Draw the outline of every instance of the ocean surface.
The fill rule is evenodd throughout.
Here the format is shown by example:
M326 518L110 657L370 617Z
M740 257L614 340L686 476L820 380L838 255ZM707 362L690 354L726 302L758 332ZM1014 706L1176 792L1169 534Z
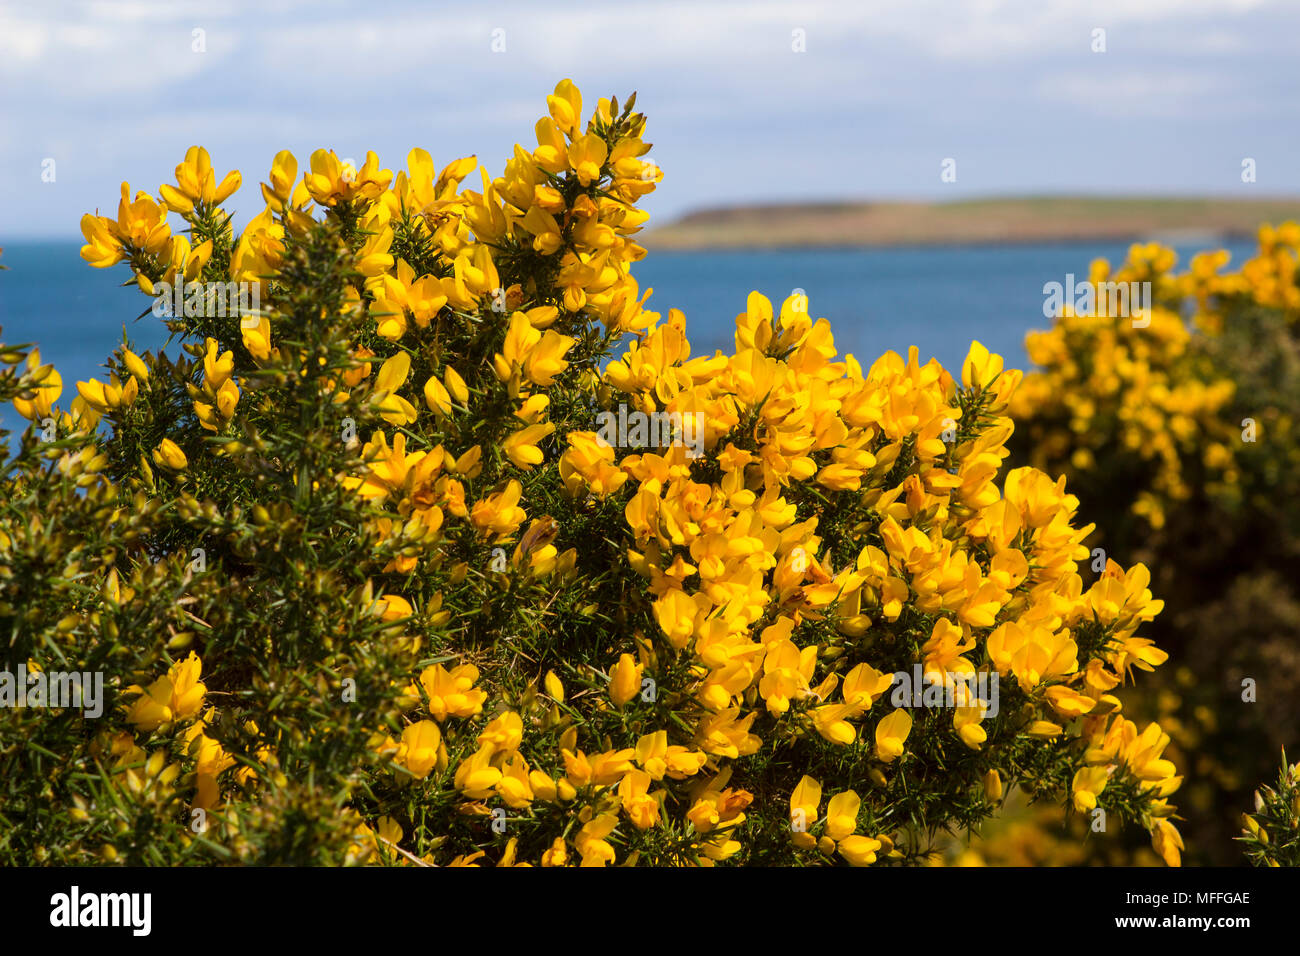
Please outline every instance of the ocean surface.
M1126 254L1128 243L1064 242L1053 243L912 248L717 252L652 252L633 268L643 290L654 288L647 306L666 314L669 308L683 309L693 356L731 349L735 315L743 311L751 289L766 294L776 308L798 288L808 294L810 315L830 320L840 354L853 353L866 367L888 349L903 355L915 344L923 362L934 355L955 374L973 338L1004 356L1009 367L1026 368L1025 333L1051 324L1044 314L1044 284L1086 277L1090 261L1101 256L1117 264ZM168 334L152 313L136 321L151 303L135 288L120 285L131 275L126 265L94 270L79 257L79 241L58 242L4 242L0 280L0 342L39 344L43 360L54 363L65 383L64 403L75 393L75 382L103 373L101 362L123 341L124 331L138 351L162 347ZM1228 248L1235 266L1254 252L1251 240L1208 241L1175 244L1181 268L1195 252L1208 248ZM0 427L19 431L23 426L10 406L1 406Z

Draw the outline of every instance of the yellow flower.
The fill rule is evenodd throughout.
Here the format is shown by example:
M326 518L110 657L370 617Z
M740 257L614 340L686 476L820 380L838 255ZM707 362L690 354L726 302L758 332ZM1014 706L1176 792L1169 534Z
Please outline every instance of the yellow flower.
M557 175L565 172L568 168L568 153L564 136L554 120L549 117L543 117L536 123L535 132L539 146L532 154L535 161L545 171Z
M796 786L790 797L790 822L793 843L802 848L809 849L815 845L815 839L810 832L818 819L819 807L822 794L821 783L805 774Z
M493 791L503 776L501 770L491 764L495 751L490 744L479 748L474 754L462 761L455 774L454 785L471 799L478 800L486 799Z
M1165 862L1170 867L1180 867L1180 852L1184 847L1183 841L1179 832L1173 824L1166 820L1161 819L1157 821L1151 832L1152 838L1152 845L1155 851Z
M892 712L878 723L875 733L875 756L888 764L904 754L904 744L911 730L913 721L910 715L906 710L899 708Z
M572 337L561 335L549 329L542 333L533 327L525 313L515 311L510 320L502 352L494 356L494 369L501 382L510 382L520 373L532 383L544 387L552 386L555 376L569 366L563 357L576 342Z
M123 362L127 367L130 373L143 383L147 383L150 377L148 368L140 357L135 353L129 349L122 347L121 351Z
M639 737L635 750L635 759L654 781L667 776L673 779L683 779L696 773L702 768L708 758L700 751L691 751L681 745L669 745L667 732L662 730Z
M252 320L246 319L241 322L241 339L244 345L257 361L265 361L272 356L270 320L265 316L260 316L255 325L248 323Z
M464 380L454 367L448 366L444 369L444 378L446 388L455 401L463 406L467 404L469 399L469 392Z
M356 269L363 275L370 278L377 277L393 267L395 261L389 251L394 238L389 207L381 203L374 203L358 221L358 229L366 237L363 244L356 254Z
M733 707L702 718L697 730L696 745L709 754L733 759L756 752L761 747L761 739L748 731L759 714L755 710L742 717L739 708Z
M870 708L876 699L886 692L892 684L894 676L878 671L867 663L856 665L845 677L841 690L844 701L848 704L864 708Z
M117 221L110 224L111 230L123 245L146 251L153 255L162 255L171 244L171 232L166 220L167 210L143 191L139 191L134 202L129 197L129 183L123 182L121 186L121 196Z
M172 712L170 707L172 696L172 687L170 681L163 676L142 690L137 684L127 690L140 691L140 695L135 701L126 714L126 719L138 729L148 732L172 720Z
M581 828L575 838L574 843L581 859L580 867L603 867L615 860L615 851L605 838L612 833L617 824L617 816L606 813L595 817Z
M987 640L988 654L1000 673L1013 672L1023 690L1030 691L1042 681L1074 673L1078 668L1076 645L1066 629L1054 633L1043 627L1025 627L1016 622L1008 622L998 626Z
M1045 720L1036 720L1031 723L1027 731L1030 736L1042 739L1051 739L1060 736L1063 732L1061 725Z
M545 256L554 255L564 244L562 228L555 217L538 206L532 206L525 215L521 225L533 235L532 245L535 251Z
M882 847L881 840L860 835L851 835L838 842L838 851L851 865L856 867L869 865L876 862L877 853Z
M188 465L188 461L183 451L171 439L166 438L152 451L152 457L155 463L176 471L184 470Z
M451 395L436 376L431 376L426 382L423 390L426 403L435 414L448 415L452 412Z
M838 841L852 833L856 828L856 822L860 804L860 798L854 790L848 790L831 798L828 808L825 832L832 839Z
M980 725L986 709L984 702L976 701L970 704L954 707L954 721L953 725L964 745L973 750L980 750L982 745L987 739L987 733Z
M643 830L658 823L660 809L658 800L647 793L651 780L650 775L640 770L631 770L623 778L618 790L624 811L636 827Z
M15 409L25 418L38 422L51 416L52 406L62 393L63 385L61 377L52 365L41 365L39 349L33 349L29 354L26 361L27 369L36 383L31 398L15 397L13 401Z
M623 653L610 674L610 697L616 708L621 710L641 689L641 676L643 668L630 654Z
M108 385L93 379L86 382L77 382L77 390L82 399L94 410L102 414L117 408L122 402L122 392L115 380Z
M368 151L363 165L359 170L352 166L342 163L334 152L323 150L314 151L310 159L311 172L304 175L304 181L312 198L323 206L333 206L340 202L349 202L357 198L376 199L387 188L392 178L392 170L380 170L377 155L372 151Z
M387 622L402 620L413 616L414 610L409 601L398 595L386 594L372 604L372 611L383 620Z
M217 408L222 418L228 420L233 417L235 409L239 399L239 391L233 380L228 380L217 390Z
M142 731L151 731L166 723L194 716L202 710L207 688L200 680L202 662L196 653L191 652L186 659L171 666L166 675L157 679L146 689L134 684L128 691L140 694L127 711L126 719Z
M593 132L575 139L569 149L569 164L575 171L581 186L586 187L601 177L601 170L608 156L607 146L603 138Z
M416 420L417 414L415 408L404 398L395 391L404 384L410 369L410 357L408 353L399 351L383 363L377 376L371 400L384 420L393 425L400 426L408 424Z
M546 674L543 682L547 693L554 700L558 703L563 703L565 699L565 691L562 683L553 670L549 670Z
M1092 810L1097 804L1097 797L1104 789L1109 778L1107 767L1085 767L1076 772L1072 782L1073 804L1076 810L1082 813Z
M515 417L529 424L536 424L540 421L549 405L549 396L539 393L530 396L515 413Z
M845 746L852 743L856 739L857 731L846 718L857 715L858 708L852 705L826 705L813 709L812 714L815 728L822 737L830 742Z
M503 489L490 495L485 499L475 503L470 513L471 522L482 531L503 535L511 534L526 520L526 512L518 506L522 491L522 487L518 481L511 479Z
M985 796L990 802L997 803L1002 799L1003 793L1003 787L1001 777L997 770L991 769L985 773L983 780L983 784Z
M433 721L421 720L407 726L403 731L396 759L418 779L425 779L437 763L442 740L438 726Z
M419 680L428 697L428 711L436 720L443 721L449 716L467 718L479 714L487 698L487 693L473 687L479 676L477 668L469 664L460 665L448 671L439 663L425 669L421 674Z
M540 440L554 432L555 427L552 423L531 424L513 433L504 440L502 447L504 452L517 467L527 470L543 462L544 457L537 444Z
M588 491L599 497L604 497L621 487L628 479L627 473L614 465L615 454L613 448L601 444L595 432L570 432L566 437L569 447L560 458L559 472L569 494L575 497Z
M567 864L567 848L562 837L556 837L552 842L551 847L543 853L541 864L544 867L561 867Z
M297 174L297 160L289 150L282 150L274 157L269 175L270 183L261 183L261 191L264 199L268 206L278 212L283 212L286 205L290 204Z
M519 753L513 753L504 760L501 768L502 774L501 779L497 781L496 790L506 804L513 809L526 809L536 796L532 783L532 776L529 771L527 763Z
M209 207L221 203L239 188L242 178L237 170L228 172L219 184L217 184L208 153L203 147L193 146L188 149L184 161L176 167L176 175L179 188L166 184L160 186L160 192L168 208L172 211L184 214L192 212L194 205L200 202Z
M84 214L81 221L81 229L88 243L80 249L80 256L96 268L106 268L115 264L126 257L121 242L114 231L114 223L105 217L88 214Z
M491 744L497 753L511 752L517 749L522 741L523 727L522 721L518 713L508 710L491 721L477 739L480 745Z
M559 130L571 136L575 135L582 116L582 94L571 80L565 78L556 85L554 93L546 98L550 114Z

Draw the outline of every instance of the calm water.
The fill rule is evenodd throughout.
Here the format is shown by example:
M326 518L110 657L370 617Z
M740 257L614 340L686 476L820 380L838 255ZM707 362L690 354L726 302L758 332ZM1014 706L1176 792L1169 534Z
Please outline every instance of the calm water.
M665 314L671 306L685 311L693 355L731 348L735 314L744 310L748 292L758 289L777 306L798 287L806 291L812 316L830 319L840 353L853 353L866 365L890 348L905 356L909 346L917 345L923 361L933 356L955 371L973 338L1005 356L1010 367L1025 367L1024 336L1029 329L1045 327L1043 284L1052 281L1064 283L1069 272L1081 279L1093 258L1123 259L1127 243L1085 243L856 250L683 253L651 253L634 270L643 288L654 287L649 305ZM139 350L161 347L167 332L152 314L135 321L150 302L134 288L119 285L130 275L124 264L105 270L91 268L79 256L80 242L5 243L1 261L10 269L0 273L0 342L37 342L44 360L53 362L64 378L66 403L77 382L102 373L101 362L122 341L123 329ZM1212 245L1228 247L1236 264L1254 251L1250 241L1175 245L1181 266L1195 252ZM11 408L0 406L0 422L12 430L21 426Z
M1006 357L1008 367L1027 367L1024 339L1027 330L1051 326L1043 314L1045 282L1064 282L1070 272L1081 282L1093 258L1106 258L1116 265L1125 257L1129 243L1088 243L780 252L652 253L635 266L639 282L656 290L649 301L663 312L670 306L684 309L693 354L733 348L734 317L744 310L747 293L756 289L771 298L775 308L798 287L808 295L810 315L829 318L840 354L852 353L866 366L891 349L906 357L909 346L918 346L922 363L933 356L955 373L973 338ZM1255 251L1251 240L1221 243L1175 245L1182 266L1193 253L1210 247L1230 249L1235 264Z

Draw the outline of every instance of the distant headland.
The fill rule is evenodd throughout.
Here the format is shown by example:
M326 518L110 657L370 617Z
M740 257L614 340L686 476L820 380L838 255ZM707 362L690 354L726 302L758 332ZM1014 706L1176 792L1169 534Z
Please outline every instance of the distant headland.
M1300 219L1300 197L1278 197L1261 199L1054 196L974 199L946 202L825 202L741 205L696 211L644 234L641 242L648 250L747 249L798 247L891 246L1103 240L1157 240L1168 242L1253 236L1260 223Z

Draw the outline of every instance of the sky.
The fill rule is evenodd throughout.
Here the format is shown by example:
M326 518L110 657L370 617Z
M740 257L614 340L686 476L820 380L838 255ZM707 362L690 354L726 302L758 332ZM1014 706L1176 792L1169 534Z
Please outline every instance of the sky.
M73 2L0 0L0 241L78 236L80 215L98 208L113 216L122 179L156 194L192 144L206 145L219 175L240 168L245 187L230 204L241 222L262 209L257 189L278 150L291 149L304 169L311 150L324 147L360 161L373 148L386 169L399 170L412 146L427 148L438 165L473 153L497 176L517 143L534 147L533 127L558 79L573 78L591 107L598 97L636 92L665 181L644 204L659 224L689 211L729 204L1059 194L1278 196L1300 194L1300 57L1300 3L1295 0L922 0L879 2L653 2L351 3L287 0ZM1244 160L1254 160L1255 182L1242 182Z

